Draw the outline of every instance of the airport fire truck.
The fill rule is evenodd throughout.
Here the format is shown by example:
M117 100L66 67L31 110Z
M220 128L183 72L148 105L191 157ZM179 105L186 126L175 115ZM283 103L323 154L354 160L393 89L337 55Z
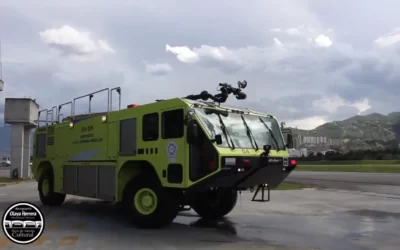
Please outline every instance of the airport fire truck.
M228 214L235 207L238 197L238 192L250 189L254 194L252 201L269 201L269 190L278 187L296 166L296 160L290 159L288 149L292 144L291 131L279 124L273 115L258 112L245 108L230 107L222 105L231 94L239 100L246 99L246 94L242 91L247 85L246 81L239 81L237 88L225 83L220 83L218 93L214 95L204 91L199 94L165 100L157 100L153 103L142 105L132 104L121 110L121 88L104 89L82 96L48 110L39 110L39 116L44 113L47 119L38 120L39 125L35 132L33 166L34 177L38 183L38 190L41 202L48 206L59 206L64 202L66 195L71 195L99 199L115 203L139 228L158 228L170 225L181 209L193 209L201 218L218 219ZM91 100L98 92L107 92L107 111L100 113L91 113ZM75 114L75 104L77 99L89 98L89 114ZM71 106L71 114L61 120L61 108L67 105ZM112 95L118 94L119 110L112 110Z

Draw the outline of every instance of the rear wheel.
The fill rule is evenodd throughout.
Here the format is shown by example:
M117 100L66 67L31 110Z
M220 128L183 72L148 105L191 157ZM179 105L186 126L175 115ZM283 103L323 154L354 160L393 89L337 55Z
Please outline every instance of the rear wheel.
M132 221L138 228L161 228L170 225L177 215L179 210L179 203L176 195L172 192L162 186L157 178L149 174L142 174L131 180L127 185L124 191L123 198L123 203L125 210Z
M212 190L204 192L197 194L192 203L191 206L196 213L200 216L204 218L211 219L219 219L223 217L232 211L235 206L237 202L238 194L236 190L230 190L221 189L217 190Z
M43 205L52 206L58 206L62 204L65 200L66 195L64 194L54 192L54 180L53 173L51 169L47 169L42 172L42 173L39 179L38 184L39 197Z

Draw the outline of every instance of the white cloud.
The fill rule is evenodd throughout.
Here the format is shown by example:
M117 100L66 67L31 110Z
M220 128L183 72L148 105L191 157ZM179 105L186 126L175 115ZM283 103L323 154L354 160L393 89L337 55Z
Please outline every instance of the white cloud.
M339 96L335 95L336 96L324 96L324 97L320 99L314 100L312 104L313 108L322 110L327 111L331 113L334 113L339 107L344 106L354 107L358 109L358 114L360 114L364 112L370 108L368 97L361 100L354 102L349 102L345 100Z
M146 62L145 62L146 72L152 75L161 76L166 75L172 71L172 67L167 63L162 63L150 64Z
M276 28L270 29L270 32L280 33L284 33L288 35L295 36L301 35L308 31L312 30L311 29L307 29L302 25L301 25L297 27L291 27L286 29Z
M376 38L376 45L395 47L399 31L379 37L387 32L381 27L389 27L399 19L395 6L400 4L392 0L391 5L369 4L368 11L354 17L354 13L359 10L359 4L351 2L330 4L306 0L292 1L288 0L274 1L254 0L251 5L241 1L231 1L229 12L220 12L227 5L222 2L183 2L171 9L168 3L162 0L129 2L125 0L105 1L85 1L71 0L60 3L48 0L43 0L40 5L26 1L2 1L0 9L0 28L3 40L4 76L7 86L2 96L36 96L44 108L58 102L62 95L62 101L105 87L123 86L123 100L135 99L135 103L148 102L161 98L180 96L205 90L213 91L217 82L234 83L238 80L248 79L249 85L245 91L248 95L249 107L274 114L288 122L297 120L298 126L315 126L326 120L346 118L337 114L351 116L369 107L368 111L387 112L398 110L397 100L400 93L400 61L395 50L378 50L370 43ZM60 51L64 57L55 56L49 48ZM166 74L171 71L167 65L173 65L174 74ZM147 77L151 74L161 74L165 77ZM320 108L312 104L316 99ZM76 15L77 9L85 15ZM86 62L91 63L76 63L77 59ZM143 61L150 62L144 67Z
M333 34L333 29L321 30L319 31L327 34L320 33L315 29L311 27L307 27L301 24L300 26L283 29L279 28L270 29L270 32L276 33L280 33L282 35L286 35L285 39L292 41L298 44L305 41L313 44L318 47L330 47L333 43L330 37L331 34Z
M301 33L301 27L299 28L290 28L286 29L286 30L285 32L290 35L300 35Z
M360 110L359 114L360 114L366 111L370 108L371 108L371 106L369 102L368 98L364 98L363 100L356 102L352 105L357 108L358 108L359 112Z
M106 42L108 41L102 40L98 40L98 42L99 48L100 48L107 52L114 53L116 52L110 47L110 45Z
M166 47L166 51L172 53L176 55L178 60L184 63L200 63L207 67L218 67L222 70L226 72L231 72L243 67L243 62L237 52L227 48L226 46L215 47L207 45L202 45L198 48L191 49L186 46L178 46L172 47L167 44Z
M332 41L331 40L328 36L321 34L317 36L314 41L315 41L316 46L320 47L324 47L326 48L331 46L332 45Z
M286 123L287 126L296 128L310 130L327 122L329 121L325 119L317 116L313 116L313 117L304 118L304 119L293 120Z
M65 25L60 28L53 28L45 30L39 33L42 41L49 46L58 50L62 52L66 56L72 56L76 58L86 58L95 56L101 53L116 53L110 46L107 41L103 40L95 40L89 32L80 31L74 28L67 25Z
M225 73L233 74L243 70L251 70L249 71L259 70L268 71L272 69L276 72L283 72L287 73L287 70L296 71L295 63L281 63L289 58L296 57L303 57L307 60L325 61L326 55L322 55L323 57L318 58L315 53L322 53L317 51L312 51L317 47L329 47L333 44L330 38L324 35L320 35L315 38L315 41L309 41L306 36L297 36L295 40L290 42L285 43L281 38L275 37L272 39L274 46L263 46L265 47L250 46L231 48L224 46L218 47L204 44L199 47L190 48L187 46L176 46L166 45L166 51L176 55L177 59L181 62L188 64L197 64L209 68L211 67L216 68ZM310 66L309 64L302 64L298 67L304 68Z
M388 47L400 42L400 28L395 28L393 31L385 35L380 36L376 39L373 41L380 47Z
M279 48L283 48L284 45L283 44L278 38L274 38L274 40L273 38L275 46Z
M176 55L177 55L178 60L185 63L194 63L199 61L199 55L195 52L189 48L185 46L178 46L172 47L167 44L166 47L166 52L170 52Z
M335 96L331 97L326 96L324 97L316 100L312 103L314 108L328 111L329 112L333 112L335 111L337 107L344 105L345 105L345 101L341 98L339 96Z
M274 28L269 30L272 32L281 32L281 29L279 28Z

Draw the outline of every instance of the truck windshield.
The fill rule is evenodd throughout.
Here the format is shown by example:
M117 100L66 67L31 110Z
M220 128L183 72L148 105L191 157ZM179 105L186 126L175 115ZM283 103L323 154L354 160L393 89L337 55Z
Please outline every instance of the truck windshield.
M220 113L214 110L201 108L195 108L197 115L212 139L217 134L222 134L222 142L221 147L229 147L231 143L229 136L231 137L235 148L254 148L254 142L252 145L252 138L250 138L246 130L246 127L242 119L242 114L227 112ZM284 150L285 148L282 136L278 123L276 119L243 114L243 117L251 131L257 144L262 148L263 145L271 145L272 149ZM218 115L220 115L227 130L228 141L227 141L222 129L222 125L219 119ZM273 134L272 137L265 125L267 125ZM277 140L275 144L273 136Z

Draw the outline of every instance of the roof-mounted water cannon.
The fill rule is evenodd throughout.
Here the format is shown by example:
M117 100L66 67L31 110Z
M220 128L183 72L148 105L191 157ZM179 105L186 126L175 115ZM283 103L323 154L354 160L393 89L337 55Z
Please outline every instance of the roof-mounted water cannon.
M222 93L215 95L217 96L221 96L221 98L226 98L223 100L227 101L226 100L229 95L230 94L234 94L238 100L242 100L246 99L247 95L243 92L242 93L242 89L245 89L247 86L247 81L245 80L243 81L238 81L238 87L236 88L232 87L230 84L226 83L219 83L219 87L222 87L218 90Z
M247 81L245 80L243 81L238 81L238 87L236 88L232 87L230 84L226 83L219 83L218 87L221 87L217 90L221 92L219 94L213 95L209 93L206 91L202 91L200 94L196 95L190 95L185 97L186 99L195 100L201 99L204 101L208 101L206 100L210 99L219 104L222 103L226 102L230 94L231 94L235 95L237 100L242 100L246 99L247 95L243 92L242 91L243 88L244 90L247 86Z

